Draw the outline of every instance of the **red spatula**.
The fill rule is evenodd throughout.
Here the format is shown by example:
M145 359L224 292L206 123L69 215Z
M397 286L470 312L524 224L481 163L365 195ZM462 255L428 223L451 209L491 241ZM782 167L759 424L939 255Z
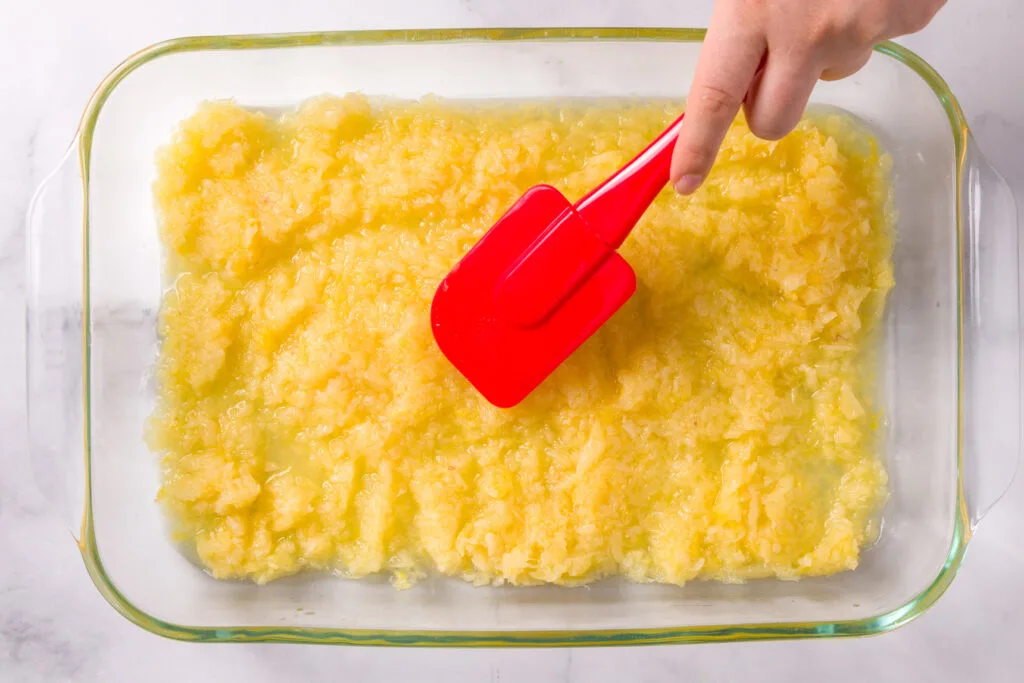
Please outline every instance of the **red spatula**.
M432 301L431 320L434 337L445 356L489 402L501 408L517 405L621 307L636 290L636 276L630 265L615 252L669 179L670 160L682 115L639 155L574 205L555 188L542 184L529 189L443 279Z

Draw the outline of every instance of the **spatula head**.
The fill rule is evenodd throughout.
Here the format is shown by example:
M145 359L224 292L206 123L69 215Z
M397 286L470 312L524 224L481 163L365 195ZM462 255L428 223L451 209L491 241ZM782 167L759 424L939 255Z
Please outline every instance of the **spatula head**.
M551 186L537 186L528 191L479 241L440 284L430 309L433 334L442 352L486 399L498 407L510 407L520 402L620 308L636 290L636 276L625 260L594 236L566 198Z

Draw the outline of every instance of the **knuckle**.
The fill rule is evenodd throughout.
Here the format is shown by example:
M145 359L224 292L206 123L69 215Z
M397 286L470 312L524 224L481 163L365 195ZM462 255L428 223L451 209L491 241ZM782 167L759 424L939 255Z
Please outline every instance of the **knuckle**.
M798 123L800 115L800 110L794 107L782 106L772 106L761 100L748 107L746 113L748 126L751 132L760 139L774 141L785 137Z
M807 42L802 42L788 47L788 49L776 49L775 54L780 62L792 65L807 65L815 63L820 59L820 50L816 49L817 46Z
M703 84L696 93L696 103L702 112L716 118L730 117L738 110L740 103L740 97L725 88L711 84Z
M922 0L924 1L907 3L905 7L904 27L906 31L912 33L922 30L942 7L945 3L945 0Z
M803 41L805 49L813 50L820 46L829 44L839 31L839 28L833 20L827 17L821 16L812 20L807 27L803 35Z
M883 39L890 29L891 15L885 3L860 1L851 4L842 11L820 11L812 22L807 37L809 44L817 48L828 48L873 45Z
M854 45L860 46L873 45L886 37L891 30L892 12L885 3L869 2L861 2L859 11L850 19L850 37Z
M884 39L889 29L889 21L887 17L877 12L868 12L861 16L850 29L852 42L856 45L872 45Z
M775 115L760 115L755 113L753 117L748 118L748 126L753 134L760 139L772 141L781 139L791 131L793 126L783 118Z
M808 11L805 19L806 25L801 32L802 43L805 48L816 51L820 48L832 44L846 33L850 17L852 16L850 12L837 12L830 9L828 4L822 2L822 5Z

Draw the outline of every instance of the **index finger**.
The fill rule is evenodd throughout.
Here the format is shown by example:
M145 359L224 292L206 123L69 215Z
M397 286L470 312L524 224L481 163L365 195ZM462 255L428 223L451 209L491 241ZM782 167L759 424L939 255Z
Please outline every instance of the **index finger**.
M766 37L749 21L728 9L728 3L717 3L698 61L695 75L673 155L670 178L679 193L689 194L698 188L712 167L723 139L734 119L752 82L766 49Z

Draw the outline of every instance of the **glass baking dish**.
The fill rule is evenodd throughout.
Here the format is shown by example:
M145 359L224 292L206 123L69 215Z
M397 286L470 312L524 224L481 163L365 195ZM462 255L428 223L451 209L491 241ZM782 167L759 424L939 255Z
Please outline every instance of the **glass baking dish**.
M158 485L157 461L141 438L156 395L149 372L157 349L156 314L164 282L151 193L154 151L201 100L232 97L247 106L279 110L324 92L407 98L433 94L450 98L681 97L692 75L704 31L678 29L392 30L388 31L187 38L147 47L118 66L96 90L66 158L38 191L29 212L28 392L31 450L38 484L66 517L97 588L118 611L137 624L163 636L196 641L283 641L346 644L483 646L669 643L874 634L902 625L931 606L951 583L978 521L1007 488L1015 470L1020 442L1020 325L1016 207L1008 186L978 152L957 102L939 75L917 56L895 44L880 45L863 71L842 82L818 84L813 105L840 109L868 124L893 156L899 221L895 260L896 286L889 300L881 346L881 402L887 415L880 440L892 482L881 535L854 572L797 582L763 580L735 586L696 581L682 588L607 580L585 588L474 588L455 580L429 580L401 593L382 580L352 581L310 574L261 586L212 580L172 546L154 498Z

